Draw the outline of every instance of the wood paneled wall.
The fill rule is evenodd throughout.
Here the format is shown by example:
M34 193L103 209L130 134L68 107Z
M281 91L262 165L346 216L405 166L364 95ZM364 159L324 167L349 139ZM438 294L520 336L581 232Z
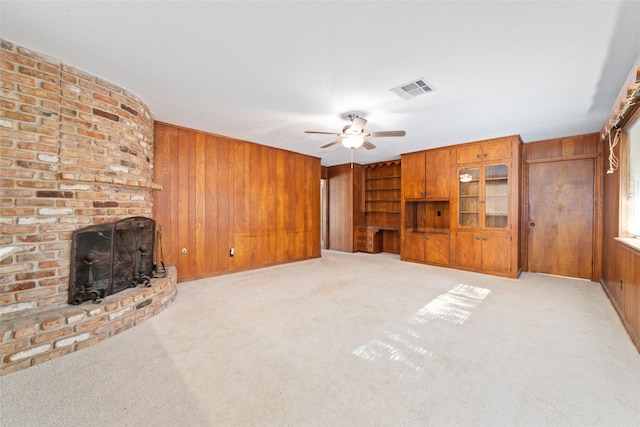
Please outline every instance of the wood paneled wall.
M155 122L155 182L164 187L154 195L154 218L162 228L165 263L177 265L179 281L182 281L320 256L320 159L300 154L163 123ZM236 252L230 258L230 248Z
M605 290L611 299L634 343L640 352L640 252L624 245L614 239L619 236L620 199L621 171L618 170L612 174L605 173L603 187L603 266L601 282ZM622 165L623 160L620 156L620 143L614 150ZM609 151L608 144L605 144L604 155L608 159ZM604 162L603 171L609 168L608 162Z
M550 161L554 159L567 158L573 158L581 156L593 157L600 152L600 147L599 134L587 134L527 143L523 145L523 161L546 160Z
M363 194L364 190L364 168L357 164L346 164L327 168L328 172L329 200L329 228L328 249L350 252L356 251L354 237L355 225L362 224L364 220Z

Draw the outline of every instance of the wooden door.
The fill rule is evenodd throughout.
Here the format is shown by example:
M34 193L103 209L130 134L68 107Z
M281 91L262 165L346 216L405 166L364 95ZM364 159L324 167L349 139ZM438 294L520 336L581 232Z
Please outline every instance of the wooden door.
M404 198L411 199L424 198L426 193L425 192L425 152L419 152L402 155L402 162L401 166L402 174L402 189Z
M593 279L594 209L594 175L595 171L594 158L550 162L532 163L528 164L528 220L527 225L528 271L588 279Z
M511 158L511 139L502 140L489 144L484 144L482 152L483 160L496 160L500 159Z
M455 234L455 246L456 266L466 269L481 269L482 265L482 246L481 239L482 237L480 233L471 231L464 231L458 230Z
M450 257L450 239L448 234L429 234L425 236L426 245L425 252L425 261L432 264L444 265L448 266Z
M508 275L511 273L511 255L510 251L511 245L511 237L509 233L488 233L484 232L482 238L482 270L487 272Z
M450 191L449 187L450 167L450 149L440 149L426 152L425 159L425 193L427 198L432 199L448 199Z
M402 259L423 262L425 261L425 250L424 235L421 233L412 233L406 232L403 237L402 246Z

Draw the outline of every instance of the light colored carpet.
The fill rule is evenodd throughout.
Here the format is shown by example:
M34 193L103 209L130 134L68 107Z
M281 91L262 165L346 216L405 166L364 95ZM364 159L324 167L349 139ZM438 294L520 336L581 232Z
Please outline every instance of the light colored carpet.
M323 258L180 284L178 299L165 311L143 324L87 349L1 378L1 426L496 426L640 426L640 356L598 283L526 273L515 280L402 262L397 255L323 252Z

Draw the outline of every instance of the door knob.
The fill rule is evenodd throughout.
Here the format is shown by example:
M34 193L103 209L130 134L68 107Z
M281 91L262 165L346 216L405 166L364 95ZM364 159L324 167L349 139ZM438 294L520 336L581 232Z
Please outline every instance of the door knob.
M534 227L532 226L535 226L535 222L531 222L530 225L530 226Z

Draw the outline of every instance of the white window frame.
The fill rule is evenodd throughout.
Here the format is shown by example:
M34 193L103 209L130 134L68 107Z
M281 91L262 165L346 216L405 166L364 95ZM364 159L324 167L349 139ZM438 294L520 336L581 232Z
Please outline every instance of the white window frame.
M636 120L633 124L626 129L623 135L622 144L623 153L622 160L620 195L620 228L619 232L621 237L640 238L640 120Z

